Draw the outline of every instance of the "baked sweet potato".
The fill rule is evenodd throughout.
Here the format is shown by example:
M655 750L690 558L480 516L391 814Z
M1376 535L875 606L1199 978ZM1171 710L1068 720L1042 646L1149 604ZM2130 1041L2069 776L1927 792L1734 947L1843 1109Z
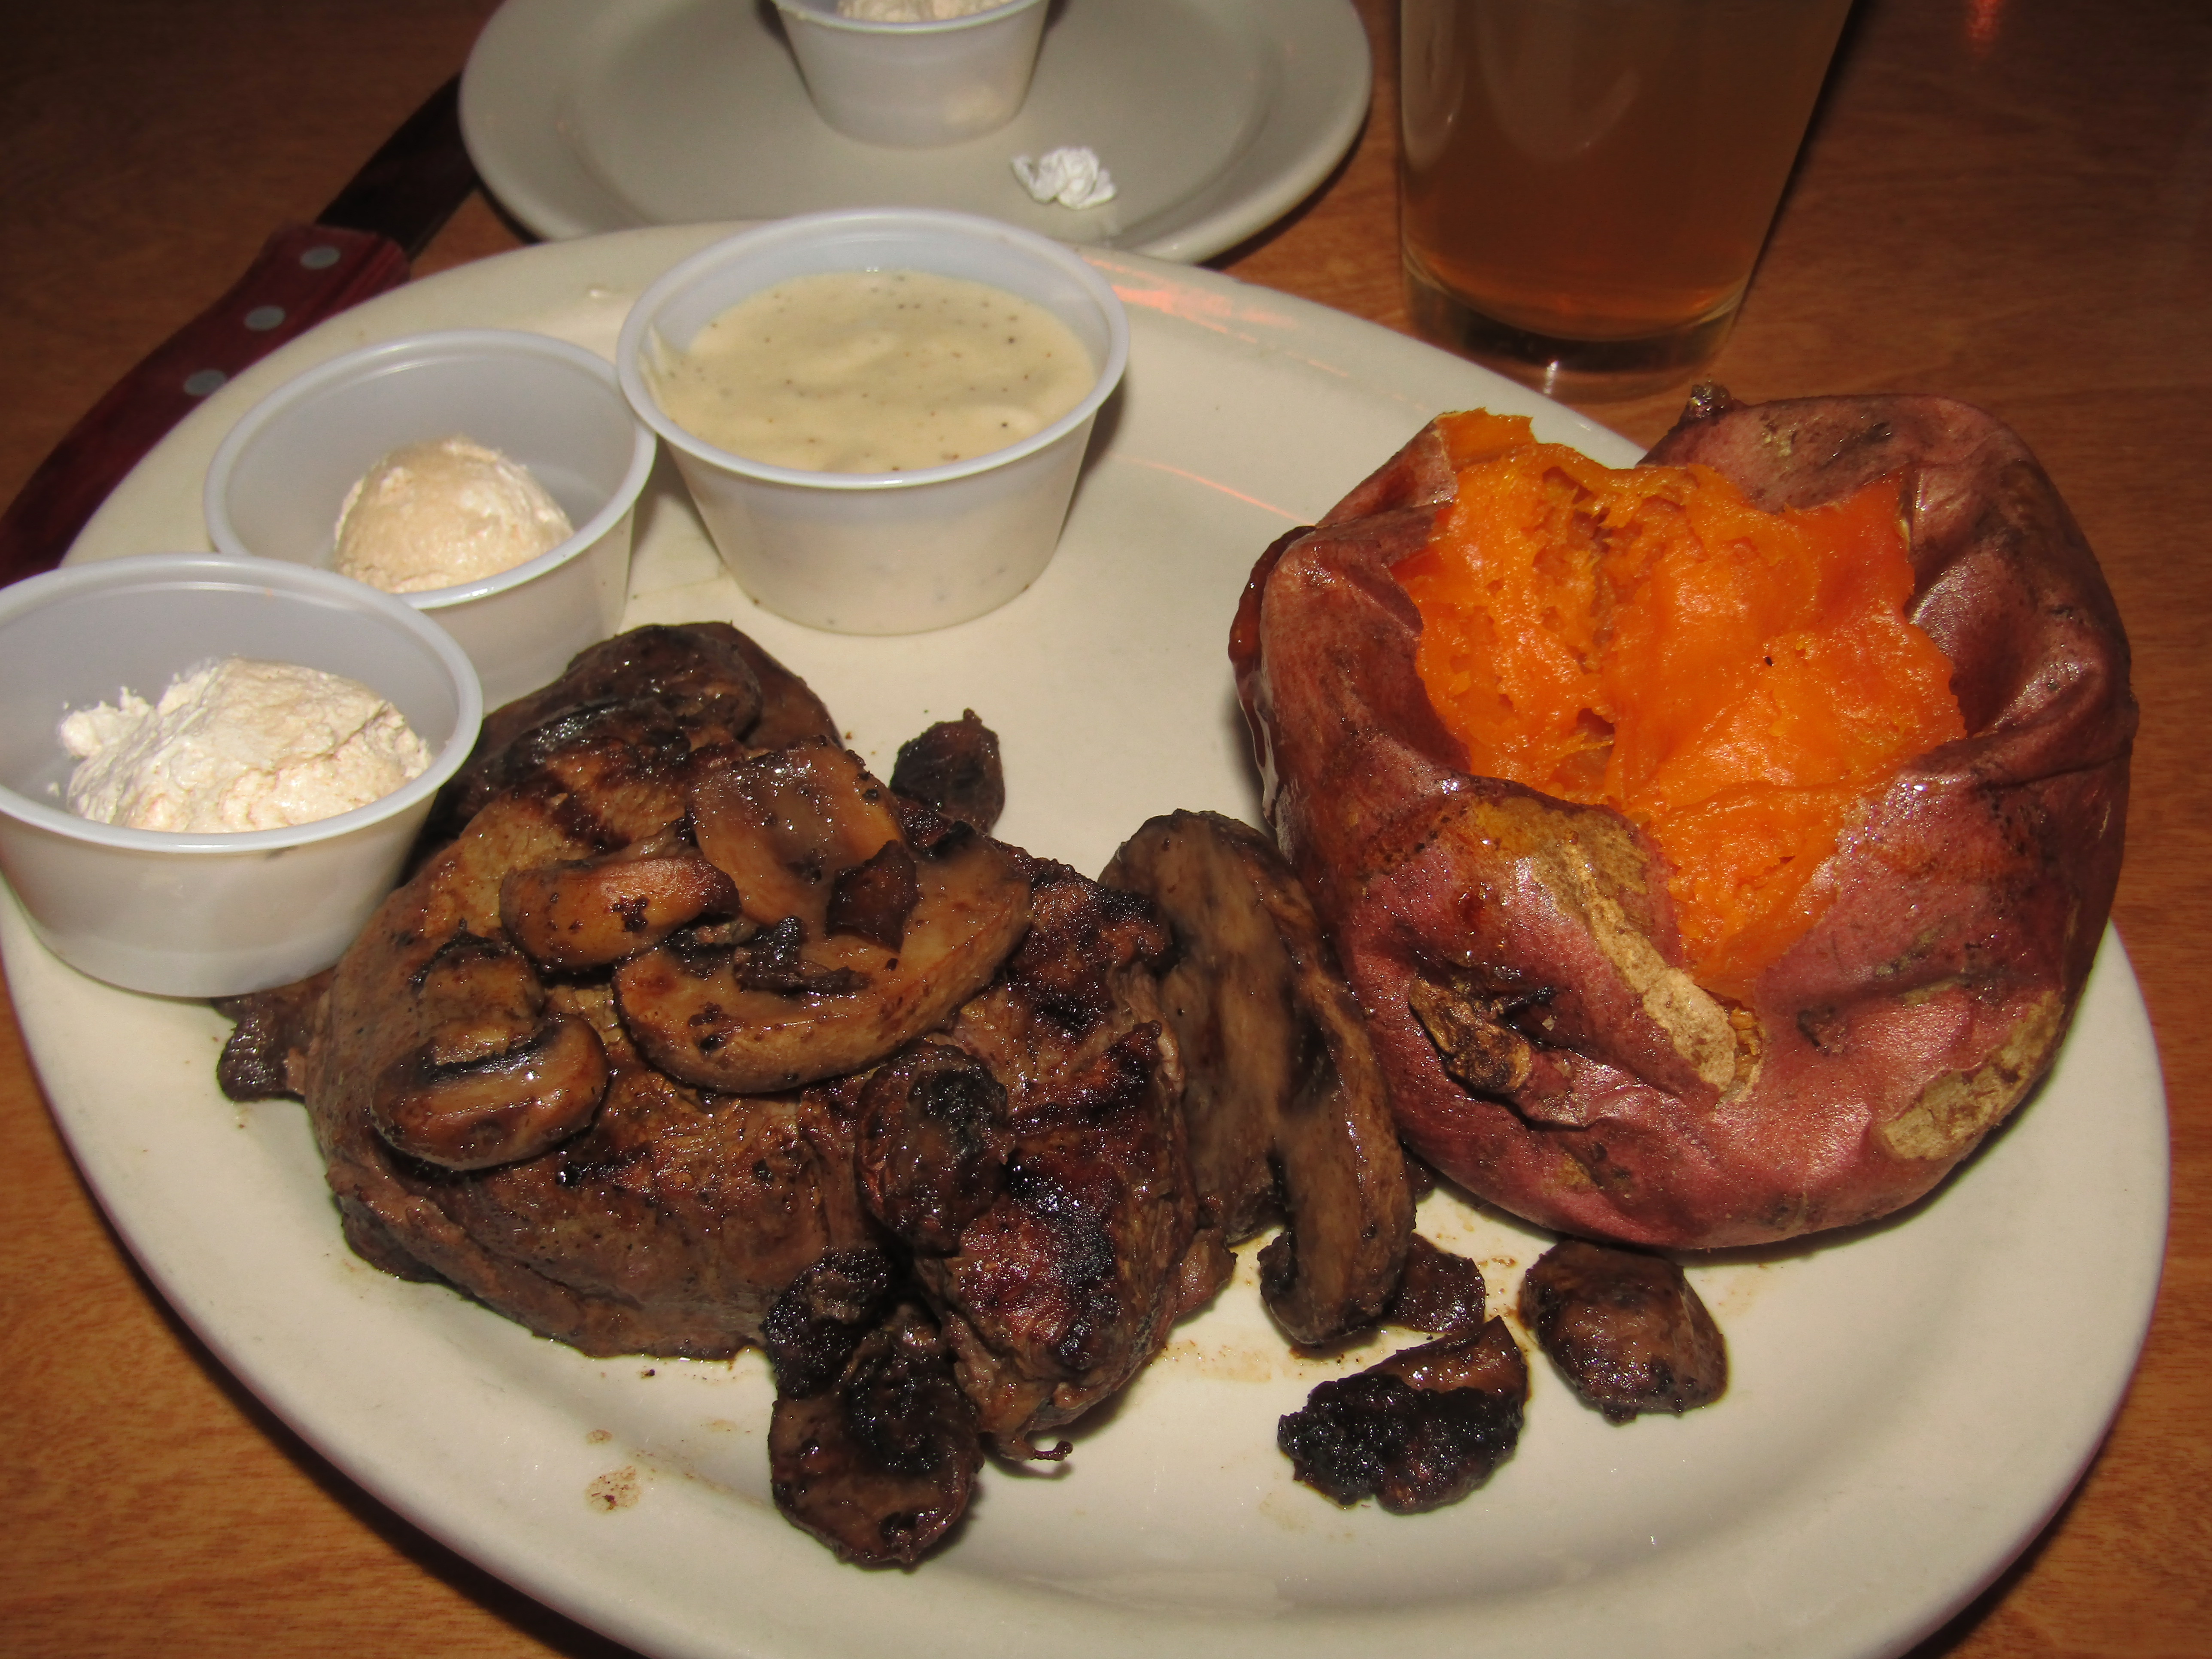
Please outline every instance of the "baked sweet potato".
M2134 710L2124 629L2093 556L2050 480L2014 434L1980 410L1932 397L1821 398L1747 407L1704 387L1645 464L1711 465L1767 512L1818 507L1894 479L1914 588L1904 612L1946 655L1965 735L1909 760L1869 789L1804 886L1810 928L1721 995L1691 975L1665 859L1622 813L1473 772L1415 669L1423 622L1392 569L1427 546L1459 486L1443 432L1433 422L1310 530L1286 535L1259 559L1237 616L1230 650L1276 835L1327 921L1377 1039L1405 1139L1436 1168L1507 1210L1556 1230L1659 1247L1713 1248L1765 1243L1877 1218L1921 1197L2015 1108L2045 1071L2063 1036L2106 924L2121 856Z

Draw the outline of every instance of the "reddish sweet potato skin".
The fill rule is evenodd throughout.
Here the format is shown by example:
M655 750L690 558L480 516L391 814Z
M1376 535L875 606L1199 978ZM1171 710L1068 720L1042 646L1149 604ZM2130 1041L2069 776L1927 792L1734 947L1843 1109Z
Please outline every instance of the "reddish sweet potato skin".
M1688 981L1657 855L1625 818L1466 773L1465 752L1438 721L1413 667L1420 618L1389 566L1425 543L1455 480L1436 429L1425 429L1312 529L1284 537L1256 564L1233 628L1230 652L1277 837L1324 915L1375 1030L1405 1139L1436 1168L1506 1210L1559 1231L1652 1246L1699 1249L1769 1243L1886 1215L1925 1194L2021 1103L2056 1054L2102 935L2121 859L2135 711L2124 629L2093 555L2049 479L2016 435L1978 409L1923 396L1814 398L1747 406L1705 387L1646 462L1712 465L1768 508L1823 504L1887 476L1899 478L1917 586L1911 613L1951 658L1967 736L1915 762L1875 800L1816 878L1835 897L1814 927L1758 979L1747 1006L1721 1004ZM1476 1039L1447 1062L1409 997L1432 1012L1442 997Z

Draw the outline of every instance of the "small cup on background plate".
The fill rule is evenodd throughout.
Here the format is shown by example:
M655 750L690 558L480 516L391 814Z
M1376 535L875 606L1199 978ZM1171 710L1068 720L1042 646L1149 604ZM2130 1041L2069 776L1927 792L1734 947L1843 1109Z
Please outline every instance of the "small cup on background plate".
M408 445L464 435L523 465L568 514L574 532L557 546L516 567L480 580L398 596L432 617L459 640L478 671L487 703L494 708L556 679L574 653L618 629L626 600L635 507L653 465L654 438L632 415L611 365L587 349L546 336L514 331L471 328L413 335L367 347L308 370L250 409L218 447L205 482L203 509L216 551L328 568L341 508L352 485L388 453Z
M71 566L0 589L0 867L45 945L77 970L125 989L185 998L237 994L290 982L335 963L393 884L438 790L464 763L477 737L483 702L469 658L442 629L404 601L334 574L278 562L193 554L157 554ZM291 829L186 834L124 828L76 817L62 800L75 762L58 735L64 716L131 692L153 702L181 674L231 656L293 664L358 680L393 704L432 752L428 769L380 801Z
M812 105L829 125L848 137L883 146L923 148L954 143L994 131L1012 119L1026 99L1048 9L1048 0L1005 0L963 16L914 21L842 16L836 0L775 0Z
M1068 246L985 217L934 210L836 210L783 220L714 244L674 266L647 289L633 307L617 343L617 371L635 409L668 447L726 566L741 587L764 608L809 626L850 635L892 635L923 632L978 617L1015 598L1042 573L1054 553L1097 412L1119 384L1129 355L1127 317L1109 283ZM1041 306L1067 325L1089 355L1097 378L1086 396L1066 414L1009 447L945 465L896 472L818 472L756 461L717 447L684 428L661 409L652 387L654 365L687 349L706 325L750 295L811 274L875 270L927 272L992 286Z

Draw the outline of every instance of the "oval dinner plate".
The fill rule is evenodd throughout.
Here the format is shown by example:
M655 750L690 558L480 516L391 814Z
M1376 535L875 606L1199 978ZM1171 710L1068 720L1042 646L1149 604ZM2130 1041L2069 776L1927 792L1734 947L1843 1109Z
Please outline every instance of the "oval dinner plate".
M1248 1249L1236 1279L1118 1402L1081 1426L1064 1466L987 1469L973 1512L950 1545L911 1573L848 1570L773 1510L763 1444L772 1391L761 1361L590 1360L440 1289L386 1278L347 1252L300 1107L228 1104L212 1078L226 1024L206 1007L106 990L46 957L10 904L0 907L0 943L29 1046L78 1164L148 1273L216 1353L309 1442L396 1510L533 1595L648 1654L794 1659L884 1654L993 1659L1164 1653L1322 1659L1377 1650L1521 1658L1624 1650L1653 1659L1832 1659L1899 1652L1960 1607L2031 1539L2075 1481L2119 1401L2147 1323L2162 1254L2167 1182L2163 1093L2148 1023L2124 952L2110 936L2056 1074L2017 1118L1932 1197L1893 1221L1796 1248L1692 1261L1690 1273L1728 1335L1733 1376L1723 1401L1684 1417L1608 1425L1538 1361L1520 1450L1467 1501L1425 1517L1340 1510L1291 1480L1274 1426L1318 1382L1376 1357L1293 1358L1260 1311ZM1251 562L1286 526L1311 520L1440 409L1488 404L1619 465L1633 446L1536 395L1381 328L1213 274L1111 252L1093 256L1130 307L1134 344L1125 387L1107 410L1058 558L1005 610L938 634L877 640L817 634L759 611L731 585L665 467L641 505L630 621L730 618L810 680L878 771L922 726L971 707L1003 737L1009 840L1093 872L1146 817L1178 806L1257 814L1224 641ZM608 352L632 296L713 231L653 229L528 249L424 280L350 311L242 375L157 448L88 527L76 558L201 545L200 475L227 426L284 376L370 338L463 324L540 329ZM1498 1307L1547 1239L1440 1191L1423 1203L1423 1231L1481 1260Z

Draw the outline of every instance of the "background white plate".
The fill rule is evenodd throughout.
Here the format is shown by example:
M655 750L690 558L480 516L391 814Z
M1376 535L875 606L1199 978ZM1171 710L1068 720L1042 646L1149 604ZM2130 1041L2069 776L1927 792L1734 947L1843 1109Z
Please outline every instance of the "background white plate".
M533 233L550 240L642 226L772 217L848 205L926 205L981 212L1067 241L1121 247L1179 262L1205 259L1267 226L1320 184L1357 135L1370 94L1371 68L1364 28L1346 0L1054 0L1030 96L1008 127L955 146L907 151L862 143L829 129L810 104L771 0L508 0L485 26L464 72L460 118L469 149L492 193ZM1011 172L1010 159L1067 145L1093 148L1119 186L1115 200L1081 212L1034 202Z
M1468 1501L1421 1518L1339 1510L1291 1480L1273 1430L1318 1381L1370 1360L1295 1361L1259 1312L1249 1267L1117 1405L1080 1428L1075 1456L1054 1475L993 1468L957 1540L912 1574L849 1571L775 1515L766 1493L764 1365L583 1358L438 1289L386 1278L345 1251L301 1109L286 1102L232 1107L211 1080L226 1024L205 1008L106 990L45 956L10 902L0 906L0 945L32 1053L80 1167L148 1273L216 1353L307 1440L395 1510L533 1595L622 1640L661 1655L1120 1656L1133 1651L1316 1659L1391 1648L1518 1659L1624 1649L1653 1659L1832 1658L1897 1652L1963 1605L2039 1528L2075 1480L2118 1401L2146 1326L2161 1256L2166 1195L2165 1103L2149 1030L2124 955L2111 937L2056 1076L2022 1115L1936 1197L1894 1222L1794 1250L1738 1254L1692 1268L1730 1341L1731 1389L1713 1408L1616 1429L1578 1405L1539 1359L1521 1451ZM631 621L731 617L811 680L878 767L924 723L974 706L1005 740L1010 838L1094 872L1145 817L1176 806L1255 811L1224 648L1229 615L1252 560L1283 527L1314 518L1437 410L1487 403L1617 464L1633 447L1535 395L1378 327L1215 275L1111 253L1095 257L1131 307L1134 349L1054 566L1005 611L938 635L869 641L815 634L758 612L726 581L672 478L657 480L641 512ZM314 361L402 331L473 323L538 328L608 351L632 296L713 232L685 228L540 246L423 280L347 313L240 376L156 450L90 525L74 557L204 546L198 492L215 443L254 399ZM1424 1231L1485 1260L1496 1308L1546 1240L1438 1194L1423 1206Z

